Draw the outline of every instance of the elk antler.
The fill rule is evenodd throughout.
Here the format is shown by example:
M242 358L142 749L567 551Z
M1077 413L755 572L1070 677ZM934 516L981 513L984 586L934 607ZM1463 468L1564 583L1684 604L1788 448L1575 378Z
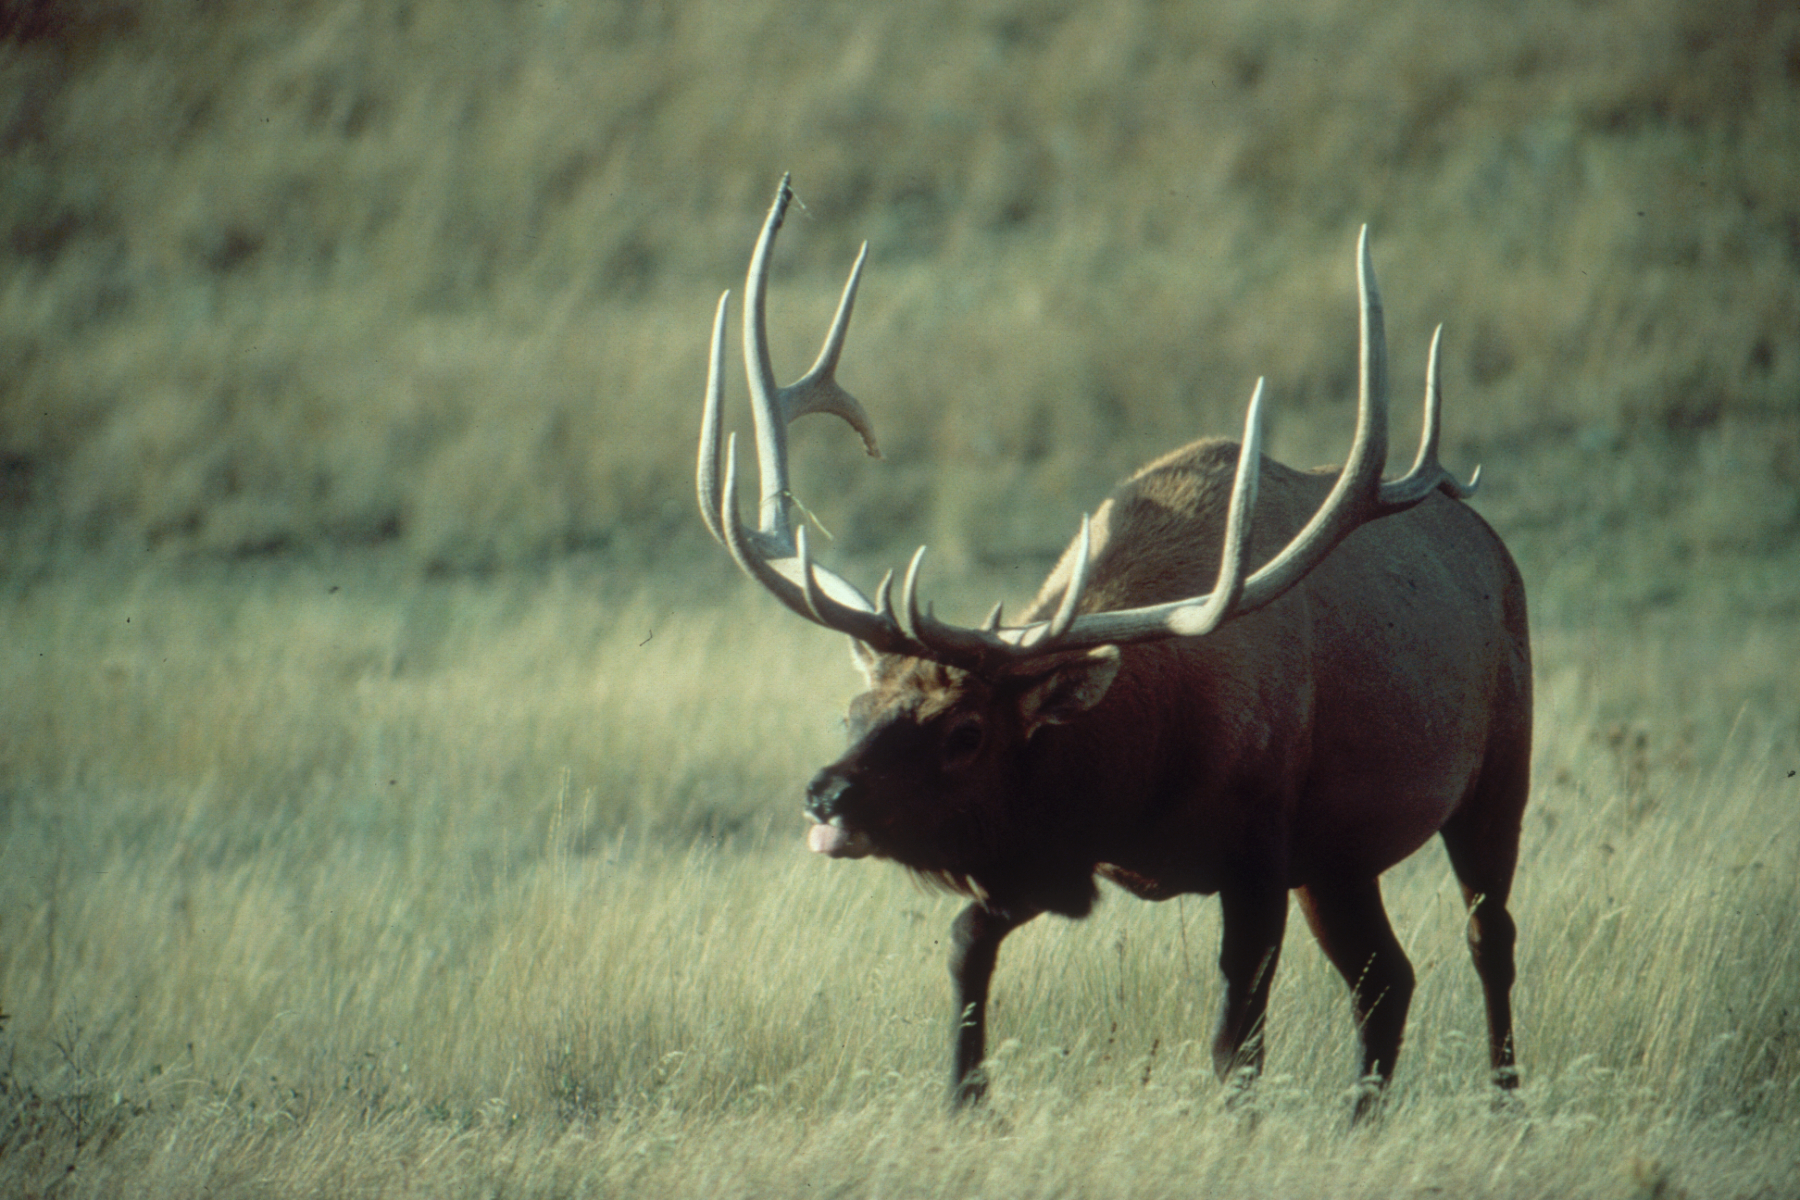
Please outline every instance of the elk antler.
M741 568L799 615L859 638L879 650L910 651L916 649L896 627L888 600L891 572L880 587L881 604L875 606L847 580L810 562L804 526L794 529L789 520L786 425L795 418L814 412L836 413L859 432L870 456L880 457L872 425L861 405L835 382L835 374L867 251L865 242L851 271L826 340L814 365L803 377L787 387L776 387L767 337L765 313L769 256L793 193L784 174L758 241L746 276L744 351L758 450L761 497L758 529L745 529L737 511L735 434L727 439L721 480L719 437L724 382L725 330L731 293L724 292L716 309L696 476L701 513L710 532L727 548Z
M1259 478L1263 381L1259 379L1249 405L1228 511L1219 573L1212 592L1168 604L1077 615L1088 573L1091 544L1090 520L1084 515L1062 600L1051 619L1002 627L998 605L979 628L941 622L917 601L918 582L925 546L915 552L905 572L899 609L891 603L892 571L883 577L873 602L842 577L812 562L805 529L789 523L786 424L807 412L834 412L860 432L870 456L880 455L867 414L834 378L868 247L859 252L819 358L801 379L781 389L775 385L766 332L765 303L770 252L792 194L785 174L757 243L747 275L744 347L757 441L762 492L757 530L744 528L737 508L735 434L726 440L721 480L719 434L729 291L721 297L716 313L699 448L697 487L703 520L744 571L800 616L857 638L878 651L919 656L973 669L1046 652L1207 634L1232 618L1265 606L1295 585L1359 525L1411 508L1439 488L1460 499L1474 494L1479 471L1463 486L1437 462L1441 395L1438 368L1441 325L1434 334L1428 363L1422 441L1411 470L1398 481L1380 482L1387 449L1387 369L1382 310L1363 226L1357 249L1360 305L1360 374L1358 416L1348 459L1320 510L1283 550L1254 574L1247 573L1251 520Z

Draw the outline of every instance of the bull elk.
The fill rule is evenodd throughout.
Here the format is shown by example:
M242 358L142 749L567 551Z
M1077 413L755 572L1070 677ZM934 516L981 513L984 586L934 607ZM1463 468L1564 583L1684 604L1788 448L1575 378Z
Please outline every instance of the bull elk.
M1080 919L1094 906L1100 876L1145 899L1218 893L1222 910L1223 1006L1211 1052L1222 1080L1249 1082L1264 1063L1263 1022L1293 890L1319 944L1350 987L1361 1050L1353 1118L1367 1114L1394 1071L1415 979L1381 901L1380 874L1439 834L1468 906L1467 939L1485 997L1492 1081L1517 1086L1510 1008L1516 928L1507 908L1529 783L1531 680L1524 586L1503 542L1463 501L1473 492L1438 465L1438 335L1430 346L1421 448L1405 477L1383 483L1388 418L1385 338L1365 227L1356 250L1361 314L1359 409L1348 461L1340 471L1295 471L1260 454L1261 380L1252 394L1242 443L1203 439L1154 461L1126 480L1083 524L1019 624L1007 624L998 605L980 626L950 625L918 601L922 546L907 567L896 606L890 571L871 598L812 559L805 526L790 519L785 426L807 412L839 415L879 454L867 413L834 379L867 248L857 258L818 361L797 383L776 386L764 317L770 253L792 193L784 176L748 266L743 337L762 485L758 528L745 527L737 507L735 436L720 447L728 291L716 310L696 478L704 522L743 570L802 618L849 635L869 688L848 709L849 749L809 782L810 849L834 857L884 856L970 899L953 924L953 1104L980 1099L989 985L1003 938L1042 912Z

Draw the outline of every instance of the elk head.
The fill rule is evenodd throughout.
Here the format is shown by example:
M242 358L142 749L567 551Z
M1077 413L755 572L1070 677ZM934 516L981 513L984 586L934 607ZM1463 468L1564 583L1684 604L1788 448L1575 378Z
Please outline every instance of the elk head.
M837 857L860 857L874 850L920 869L954 872L1000 848L989 844L1007 823L990 820L995 798L1021 794L1021 753L1041 727L1072 721L1101 701L1118 670L1121 656L1115 646L1059 651L996 663L983 672L915 656L877 653L855 643L870 688L852 702L847 720L851 747L838 761L819 771L807 789L806 813L815 823L808 843L815 851Z

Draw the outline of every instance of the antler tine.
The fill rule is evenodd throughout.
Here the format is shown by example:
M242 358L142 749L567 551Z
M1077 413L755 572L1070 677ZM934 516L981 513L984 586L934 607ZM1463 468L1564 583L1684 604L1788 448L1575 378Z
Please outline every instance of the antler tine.
M757 242L746 276L744 351L758 448L761 491L758 529L784 546L790 543L788 467L786 427L794 418L816 412L835 413L856 429L871 457L881 457L871 422L864 408L834 380L867 254L866 241L855 260L819 356L805 375L787 387L777 387L767 333L766 296L773 246L793 196L789 175L784 174Z
M820 593L818 582L811 559L805 524L795 527L796 556L802 596L811 619L820 624L829 627L829 623L823 615L824 600Z
M722 507L721 483L718 472L719 434L723 406L724 362L726 347L726 326L730 295L729 289L721 297L716 308L703 410L696 474L696 484L699 506L705 525L716 541L724 544L725 539L719 515Z
M791 422L801 416L817 412L831 413L842 418L858 432L870 457L882 457L869 417L859 402L835 381L835 372L845 339L869 246L865 240L860 249L844 288L829 331L815 362L801 378L776 393L785 422Z
M1467 499L1474 494L1479 481L1479 468L1474 472L1469 483L1464 485L1439 463L1437 456L1441 416L1440 347L1443 328L1441 323L1434 331L1429 350L1421 443L1413 464L1404 478L1381 485L1379 499L1381 508L1397 511L1418 502L1439 486L1457 499Z
M1179 610L1168 622L1172 631L1182 636L1199 636L1209 633L1234 615L1242 600L1247 575L1250 534L1260 478L1264 379L1259 377L1248 407L1244 433L1227 512L1219 572L1213 591L1197 606Z
M915 642L922 642L920 630L926 619L919 609L917 595L917 585L923 558L926 552L926 546L921 544L916 550L910 560L903 579L901 605L896 614L900 628L907 637Z
M1357 257L1359 292L1359 392L1357 424L1348 458L1326 500L1301 532L1272 560L1248 579L1239 609L1245 612L1270 602L1300 580L1357 526L1374 515L1387 448L1387 363L1383 312L1369 249L1368 227L1364 224L1359 235Z
M1090 567L1091 545L1091 518L1084 513L1078 537L1076 553L1068 582L1057 610L1038 648L1045 648L1058 642L1066 635L1074 619L1077 607L1084 592Z
M743 333L745 362L758 452L761 489L759 529L785 546L789 543L786 423L780 410L766 327L766 298L769 266L774 241L792 198L790 175L784 173L756 244L746 275Z
M875 604L875 611L877 615L893 622L894 617L891 592L894 573L890 567L884 573L881 581L876 589Z
M1378 480L1386 460L1388 441L1388 368L1383 305L1379 295L1371 255L1368 225L1360 226L1357 251L1357 270L1359 290L1359 398L1358 425L1344 474L1360 483L1369 480Z
M724 458L723 485L719 493L719 510L715 519L721 531L721 540L742 571L754 578L763 579L763 560L748 543L751 535L743 526L737 503L737 475L736 432L727 435ZM790 608L794 607L778 589L772 589Z

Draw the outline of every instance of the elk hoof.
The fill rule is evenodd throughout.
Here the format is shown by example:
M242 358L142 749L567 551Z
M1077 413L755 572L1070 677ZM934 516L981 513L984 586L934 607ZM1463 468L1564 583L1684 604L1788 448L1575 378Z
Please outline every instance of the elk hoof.
M977 1109L984 1104L988 1088L988 1081L985 1071L977 1068L953 1084L950 1099L952 1111L959 1113Z
M1371 1075L1362 1078L1353 1086L1350 1119L1351 1128L1363 1127L1373 1123L1381 1116L1385 1094L1384 1081L1378 1076Z

